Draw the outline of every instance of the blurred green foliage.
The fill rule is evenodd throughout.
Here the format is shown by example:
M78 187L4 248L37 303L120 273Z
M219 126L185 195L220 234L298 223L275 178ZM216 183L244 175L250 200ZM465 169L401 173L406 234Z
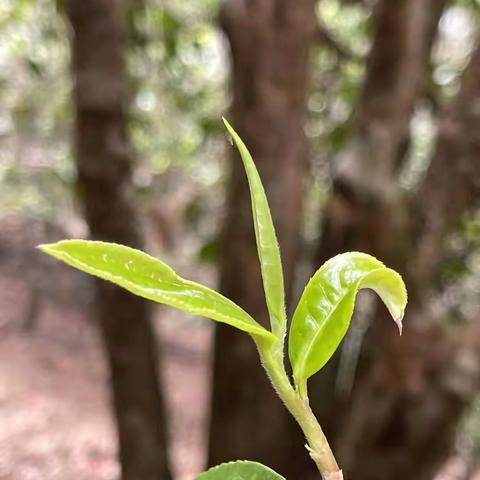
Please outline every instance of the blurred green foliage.
M0 186L2 194L0 205L0 215L12 210L43 216L53 217L65 201L74 175L68 139L71 124L70 93L70 81L68 75L69 51L65 26L56 13L55 6L48 0L29 1L25 0L1 0L0 5Z
M198 160L204 156L213 161L212 153L216 151L218 159L218 140L222 140L222 131L218 115L226 106L226 88L227 68L226 49L220 33L216 28L214 21L216 1L172 1L130 2L129 23L130 52L128 62L134 96L132 108L132 137L137 151L152 173L161 173L172 164L187 166L195 170L202 162Z
M219 118L228 106L229 47L216 25L218 0L128 0L128 68L132 91L130 131L137 159L134 180L140 191L161 193L156 180L170 167L176 168L178 183L190 182L198 196L206 195L218 207L213 198L222 193L224 173L224 139ZM72 110L70 102L70 90L68 29L57 5L49 0L0 0L0 184L3 199L0 211L14 210L55 218L62 204L72 210L68 200L74 178L71 143ZM318 206L327 198L329 189L329 163L332 156L343 147L348 139L372 34L372 10L370 2L323 0L318 5L317 12L322 24L346 55L330 45L320 42L312 51L311 89L307 105L309 114L306 131L311 141L312 151L310 190L312 197L306 212L306 235L314 241L318 235ZM432 67L432 88L440 102L451 97L458 87L458 78L472 48L478 4L475 0L458 0L448 11L442 21ZM401 178L405 188L415 188L427 167L435 130L435 111L427 101L413 118L411 154Z

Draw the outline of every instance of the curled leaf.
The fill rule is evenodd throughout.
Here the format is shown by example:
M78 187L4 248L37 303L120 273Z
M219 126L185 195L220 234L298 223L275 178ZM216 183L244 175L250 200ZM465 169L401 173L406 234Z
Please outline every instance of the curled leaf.
M46 253L63 261L69 265L85 272L114 283L137 295L156 302L172 306L189 313L199 315L228 324L255 336L270 340L275 340L272 334L255 321L250 315L233 302L220 294L200 284L184 279L177 275L175 271L158 259L136 249L116 244L96 241L74 240L64 240L54 244L42 245L38 247Z
M406 288L400 275L372 256L357 252L350 252L331 258L316 272L307 285L298 304L292 320L289 342L289 356L293 369L295 382L303 398L306 394L306 380L321 369L332 356L347 332L353 312L355 300L358 290L364 288L373 289L382 299L401 332L403 316L407 301Z

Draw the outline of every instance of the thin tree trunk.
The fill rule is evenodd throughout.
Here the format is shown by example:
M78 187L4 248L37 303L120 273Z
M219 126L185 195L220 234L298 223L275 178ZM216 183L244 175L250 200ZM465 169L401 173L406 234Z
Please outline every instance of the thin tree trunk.
M303 129L309 53L315 29L314 0L230 0L223 4L221 22L230 43L233 62L233 90L232 123L251 151L265 186L277 230L283 260L287 298L292 286L294 264L299 250L301 207L303 190L302 185L308 154L307 144ZM251 339L228 328L219 325L216 330L209 465L238 458L256 459L274 467L285 474L295 476L307 454L291 455L290 419L266 378ZM251 206L246 179L240 159L234 154L222 248L221 291L237 302L264 325L268 324L252 222Z
M327 210L323 238L318 250L315 263L319 265L332 256L342 251L355 248L383 254L395 244L402 245L397 236L404 226L395 223L404 221L396 180L396 174L408 150L410 135L410 121L417 101L424 92L429 78L430 54L438 23L446 0L379 0L375 13L375 28L373 44L369 57L366 77L356 112L355 127L347 147L335 159L333 166L333 195ZM389 257L395 258L395 252L389 252ZM382 235L377 235L380 226L383 230ZM396 211L397 215L391 216L391 211Z
M125 37L125 20L121 0L68 0L66 9L73 29L73 74L75 82L76 136L78 184L92 238L116 242L140 248L142 243L137 214L130 197L131 178L131 154L127 138L125 106L128 96L124 63ZM151 325L151 307L143 300L109 283L98 281L96 285L98 317L110 366L113 400L119 437L119 450L123 480L167 480L171 478L167 462L164 408L159 385L157 367L158 361L154 335Z

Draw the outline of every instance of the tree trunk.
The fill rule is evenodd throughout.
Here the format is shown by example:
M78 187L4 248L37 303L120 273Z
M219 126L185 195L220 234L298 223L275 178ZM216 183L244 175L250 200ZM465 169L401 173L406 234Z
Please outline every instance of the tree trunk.
M121 0L68 0L67 13L73 29L73 74L75 82L77 167L78 171L78 187L81 193L92 238L115 242L141 248L142 242L137 215L130 197L131 177L131 154L127 138L125 105L128 95L124 61L125 39L125 20ZM156 346L151 325L152 310L147 302L107 282L97 281L96 286L98 317L110 366L113 396L119 439L119 451L123 480L167 480L171 479L167 459L164 408L159 386L157 366L158 362Z
M327 260L340 252L358 250L374 254L405 274L401 259L411 248L404 202L400 195L396 179L398 169L403 162L409 143L409 125L416 103L428 84L431 48L435 38L438 22L446 2L442 0L380 0L374 13L375 26L373 42L368 61L367 71L356 112L355 126L346 148L336 157L332 166L333 191L324 216L323 235L313 263L317 268ZM332 415L332 409L343 404L345 391L351 387L351 375L356 361L355 351L349 356L338 352L320 374L312 379L311 396L327 433L332 438L338 424L338 416ZM362 332L368 325L356 325L355 335L361 339Z
M303 131L309 55L315 29L314 0L229 0L222 5L221 22L230 43L233 62L233 92L232 123L249 148L260 172L269 200L282 254L287 298L292 286L294 266L300 243L300 228L303 182L308 154L307 142ZM209 465L238 458L259 460L290 476L298 476L299 466L307 456L306 452L297 459L291 455L289 430L293 427L285 409L274 393L259 362L258 355L250 338L220 324L216 330ZM268 322L253 228L249 191L241 161L234 151L222 247L221 292L233 299L265 326Z
M414 295L409 307L405 336L399 338L388 332L385 323L377 322L367 340L366 351L374 352L363 363L348 413L344 418L343 429L338 437L345 467L351 478L363 480L415 478L421 480L430 480L448 455L453 444L459 419L476 394L480 385L480 331L478 313L465 325L456 329L447 329L429 307L428 298L438 270L437 266L445 255L448 235L458 224L463 213L472 208L480 193L480 163L477 158L480 147L480 111L475 105L480 92L480 48L477 49L464 75L461 89L455 101L442 115L435 154L424 182L413 203L417 215L411 217L421 221L417 225L417 249L403 257L404 267Z
M436 150L424 182L414 198L401 198L394 173L402 157L404 139L408 139L409 115L403 110L409 104L410 114L421 90L417 89L410 102L399 102L393 89L389 98L378 104L378 110L365 109L382 89L367 77L359 112L359 125L347 156L340 159L324 237L318 257L319 261L341 250L360 249L372 253L401 271L406 278L410 296L404 336L399 338L385 319L384 309L377 311L375 323L366 336L353 391L348 399L337 399L322 412L328 431L335 442L340 463L348 477L357 480L403 479L430 480L451 448L459 419L479 385L480 333L477 319L465 328L447 332L429 305L438 264L444 258L448 235L458 223L463 212L470 208L479 192L480 163L478 159L480 110L475 108L480 86L480 53L477 49L464 76L461 90L456 100L441 116ZM388 18L407 21L396 32L396 39L412 36L411 29L419 23L420 13L410 16L396 16L398 2L383 1L378 5L377 32L371 56L370 75L374 71L373 63L381 58L374 50L387 48L385 65L392 61L391 51L397 51L399 60L407 49L391 48L381 35L382 13ZM382 76L405 88L411 78L396 70L394 62ZM440 11L430 8L431 20L424 23L428 50L432 42L432 17L437 23ZM411 13L430 2L410 2ZM392 117L402 121L389 123ZM385 109L393 113L382 116Z
M356 113L355 127L347 147L336 158L333 167L333 195L327 210L323 238L316 256L316 264L320 265L327 259L342 251L356 249L385 254L395 244L402 245L397 236L404 226L391 223L404 221L396 180L396 174L408 150L410 122L417 101L424 92L429 79L430 53L435 36L437 25L446 0L380 0L377 5L375 13L375 29L372 48L369 56L366 76ZM395 252L389 252L388 257L396 257ZM398 214L392 217L392 210ZM381 227L383 234L378 236Z

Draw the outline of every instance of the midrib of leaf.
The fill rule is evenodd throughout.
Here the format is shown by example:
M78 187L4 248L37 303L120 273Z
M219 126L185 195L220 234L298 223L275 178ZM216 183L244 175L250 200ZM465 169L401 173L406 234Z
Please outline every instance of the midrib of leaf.
M300 371L305 372L306 364L308 358L313 348L316 343L316 341L331 317L333 316L340 305L347 297L352 292L348 292L340 298L336 303L325 319L315 332L311 340L308 344L307 348L305 352L301 359L301 367ZM295 377L296 383L299 387L302 383L303 385L307 379L305 375L299 378ZM311 311L309 303L307 301L307 307L308 313L312 319L316 319L314 315L311 315ZM324 286L319 284L323 292L325 292ZM360 280L355 284L355 289L358 284ZM318 322L315 321L315 324L319 326Z
M265 329L257 325L247 312L226 297L200 284L182 278L170 267L162 262L162 266L169 274L168 281L162 280L158 275L146 276L149 281L154 280L158 282L158 286L139 286L140 281L134 282L125 277L91 265L70 254L64 250L60 251L55 250L55 256L78 269L96 276L102 279L106 279L125 288L131 292L153 301L159 302L155 295L162 296L171 303L173 307L179 306L190 312L194 309L196 314L208 316L228 322L232 320L244 327L247 332L260 336L270 341L274 341L273 335ZM232 317L212 308L196 306L192 307L189 303L179 299L179 295L171 293L171 288L165 288L168 284L175 286L180 290L188 285L208 296L209 300L220 305L223 303L251 319L251 323L237 316ZM38 246L47 253L51 252L49 244ZM144 252L139 252L152 261L160 261ZM138 253L135 249L123 246L119 247ZM195 296L195 292L190 291L188 296ZM97 244L110 245L106 242L97 242ZM143 279L144 277L136 273L137 278Z

